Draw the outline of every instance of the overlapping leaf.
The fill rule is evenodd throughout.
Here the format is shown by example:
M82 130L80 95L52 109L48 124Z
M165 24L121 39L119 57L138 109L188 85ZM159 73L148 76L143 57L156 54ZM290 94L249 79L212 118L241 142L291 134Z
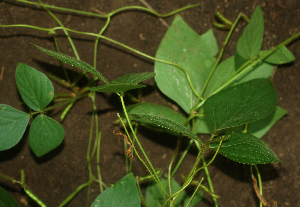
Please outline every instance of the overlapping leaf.
M98 196L92 204L91 207L130 207L140 207L141 205L139 193L138 189L136 185L136 181L135 178L132 173L125 175L121 180L120 180L113 186L108 188L102 193Z
M257 6L251 18L249 23L246 27L242 34L237 43L237 51L243 58L247 59L251 59L257 56L261 48L263 40L264 27L264 23L263 14L261 8Z
M168 118L165 118L161 116L155 115L138 113L138 114L131 113L129 116L131 120L136 120L143 119L152 123L163 128L165 128L174 131L178 133L182 133L184 135L194 139L195 140L199 140L199 138L188 129L186 127L179 123Z
M284 46L283 46L279 48L274 52L266 58L265 57L264 61L269 63L272 64L283 64L291 62L295 60L295 58L291 51L289 50ZM260 51L260 57L269 51Z
M147 72L145 73L141 73L131 74L125 75L113 81L106 85L90 88L89 89L90 91L105 92L125 92L129 90L138 88L147 87L144 85L136 85L139 83L143 81L153 77L156 74L152 72Z
M245 164L265 164L275 162L280 162L280 161L274 152L260 139L250 134L240 133L235 133L228 135L228 137L221 145L219 153L228 158L234 161L239 162ZM219 147L219 142L210 144L210 148L215 150Z
M232 127L255 121L263 118L272 113L276 106L277 96L273 85L270 80L266 79L255 79L238 85L234 87L227 89L216 94L207 99L204 105L204 112L206 116L215 129L218 130Z
M22 98L27 105L32 109L38 111L42 110L52 101L54 94L54 90L53 86L51 82L47 77L47 76L33 68L25 64L21 63L19 63L16 70L16 80L17 86Z
M42 51L51 56L65 63L70 64L70 65L81 69L87 72L89 72L96 76L97 77L102 80L106 83L108 83L107 79L98 71L88 64L80 60L78 60L74 58L64 54L49 50L36 45L33 46L35 46Z
M214 58L218 51L217 43L211 30L200 36L186 24L180 16L176 16L172 24L168 30L160 44L156 54L156 58L179 64L185 68L190 78L192 84L198 94L200 93L207 78L215 62ZM185 112L190 113L191 108L195 105L198 97L192 90L192 89L186 75L183 70L175 66L157 61L155 61L155 74L156 72L155 80L159 89L167 96L176 102L180 106L182 107Z
M24 133L28 123L29 119L29 115L25 113L15 109L12 107L7 105L1 104L0 105L0 151L9 149L16 145L21 139Z
M35 154L39 157L44 155L54 149L62 143L64 136L64 131L62 127L59 123L47 116L42 114L42 115L37 116L33 121L30 128L29 135L29 143L31 148Z

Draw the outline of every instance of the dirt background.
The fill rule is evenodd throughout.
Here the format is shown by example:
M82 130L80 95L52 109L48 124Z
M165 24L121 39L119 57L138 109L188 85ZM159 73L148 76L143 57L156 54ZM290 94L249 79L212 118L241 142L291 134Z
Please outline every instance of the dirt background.
M49 206L57 206L80 185L88 180L86 165L86 148L88 141L92 105L90 99L83 99L75 105L62 124L65 130L64 142L55 150L43 157L37 158L30 149L28 141L28 128L19 144L11 149L0 152L0 173L20 180L20 169L25 169L29 188L43 201ZM273 79L278 96L278 105L289 111L288 115L276 124L263 139L269 145L282 161L282 167L277 164L259 165L263 178L264 196L267 201L276 200L279 207L288 206L300 206L300 138L300 73L299 69L300 49L299 39L288 46L296 58L295 62L279 67ZM184 20L200 35L212 27L220 48L228 32L213 28L212 23L216 9L233 21L241 11L250 17L257 4L261 6L264 14L265 26L264 49L269 48L278 44L300 30L300 0L241 1L231 0L202 1L190 0L152 0L147 2L158 12L166 13L190 4L199 3L200 6L180 13ZM19 62L25 63L41 71L61 74L60 62L44 54L32 46L30 42L49 49L54 50L53 38L45 32L22 28L0 28L0 68L3 72L0 82L0 104L7 104L20 110L29 112L27 107L20 105L21 99L15 83L15 68ZM104 35L153 56L167 29L156 17L142 12L128 11L111 18L111 23ZM121 128L112 124L121 108L117 96L110 94L104 94L97 97L97 105L99 112L100 129L103 133L101 145L101 171L104 182L108 184L116 182L125 175L124 151L122 137L113 135L113 131ZM216 193L221 196L217 201L221 207L259 206L258 202L251 184L249 166L235 163L219 155L209 169ZM106 41L101 41L98 51L97 68L109 81L128 73L153 71L153 62ZM27 24L49 28L57 26L56 22L42 9L10 1L0 1L0 24ZM138 134L141 142L156 168L161 168L165 173L177 140L166 134L157 134L141 129ZM80 10L109 12L124 6L135 5L144 6L139 0L116 0L112 1L80 0L47 0L43 3ZM54 12L66 27L77 30L98 33L106 21L97 18L82 16L61 12ZM94 38L75 34L71 34L82 61L93 64ZM158 92L153 79L145 82L150 86L144 92L144 101L169 106L174 103ZM35 206L34 202L30 201L19 186L0 180L0 185L10 193L21 206ZM180 173L188 174L196 155L192 149L178 173L177 181L181 182ZM245 23L241 22L232 37L224 58L234 54L236 42ZM84 189L66 206L84 206L86 201L86 189ZM69 43L61 32L57 32L61 52L72 55ZM134 157L133 174L142 176L148 173L138 160ZM209 195L205 194L204 201L198 206L211 207L213 203ZM98 184L93 183L90 204L99 193ZM55 92L68 92L66 89L55 83ZM60 109L49 114L58 121ZM175 17L164 18L169 25ZM205 177L201 172L197 178Z

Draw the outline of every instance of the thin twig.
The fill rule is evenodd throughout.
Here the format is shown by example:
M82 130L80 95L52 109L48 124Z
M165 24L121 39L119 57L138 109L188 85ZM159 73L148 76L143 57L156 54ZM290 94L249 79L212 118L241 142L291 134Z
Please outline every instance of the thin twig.
M149 9L154 11L154 9L145 1L147 0L138 0L143 4ZM162 24L168 28L171 26L162 18L159 18L159 20Z

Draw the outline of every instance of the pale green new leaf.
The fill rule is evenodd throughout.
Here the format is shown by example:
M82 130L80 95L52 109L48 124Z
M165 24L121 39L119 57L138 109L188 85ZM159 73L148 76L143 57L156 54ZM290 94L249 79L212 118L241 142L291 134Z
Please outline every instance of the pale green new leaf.
M31 125L29 132L29 143L31 148L35 154L35 155L39 157L42 156L51 151L57 147L62 143L64 136L64 130L62 126L57 122L51 118L45 115L41 114L34 119Z
M264 23L263 14L261 8L257 6L251 18L249 23L246 27L242 34L237 43L237 48L236 46L237 51L243 58L247 59L251 59L257 56L261 48L263 40L264 27Z
M36 45L33 46L35 46L42 51L51 56L65 63L70 64L70 65L81 69L87 72L89 72L96 76L98 78L102 80L106 83L108 83L107 79L98 71L88 64L80 60L78 60L74 58L64 54L49 50Z
M25 113L15 109L12 107L7 105L1 104L0 105L0 151L6 150L11 148L17 144L21 139L24 133L28 123L29 119L29 115Z
M283 64L291 62L295 60L295 58L291 51L289 50L284 46L283 46L279 48L274 52L266 58L265 57L264 61L269 63L272 64L278 65L279 64ZM262 56L269 51L260 51L259 55Z
M107 188L104 192L99 195L92 204L91 207L141 207L139 192L137 187L135 178L132 173L130 173L125 176L111 187Z
M40 111L44 109L52 100L54 96L54 90L53 86L51 82L46 75L31 67L25 64L21 63L19 63L16 70L16 82L17 86L22 98L27 105L32 109L38 111Z
M250 134L240 133L235 133L226 135L228 138L222 142L219 153L228 158L234 161L245 164L264 164L276 162L280 162L280 161L274 152L269 148L267 144L260 139ZM215 150L219 147L219 142L210 144L210 148Z
M174 20L160 44L156 54L156 58L164 60L178 64L185 68L190 78L192 84L198 95L202 90L205 82L215 62L215 58L214 58L218 51L217 43L211 30L200 36L186 24L180 16L176 16ZM180 106L182 107L185 112L190 113L190 111L197 101L197 95L193 92L186 75L184 71L178 67L157 61L155 61L155 65L154 72L156 73L155 80L158 87L164 94L176 102Z

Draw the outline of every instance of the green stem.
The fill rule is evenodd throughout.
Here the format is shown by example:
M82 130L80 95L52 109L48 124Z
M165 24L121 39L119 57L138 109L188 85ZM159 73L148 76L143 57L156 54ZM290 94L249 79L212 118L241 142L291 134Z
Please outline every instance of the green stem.
M262 183L261 176L258 168L257 165L254 165L255 171L256 169L258 183L260 195L263 196L263 192ZM260 200L260 207L264 206L263 205L263 204Z
M37 0L41 3L40 4L48 13L60 26L65 34L71 46L73 51L76 58L76 59L80 60L80 59L75 46L72 40L64 26L58 18L49 10L41 0Z
M70 195L57 207L62 207L64 206L75 197L77 193L78 193L84 188L92 184L95 179L95 177L91 177L89 181L81 185Z
M125 116L128 124L130 128L135 140L138 145L151 169L151 171L148 167L145 162L144 163L140 157L139 157L142 162L143 162L145 166L148 170L151 175L152 175L154 179L157 183L163 192L169 197L168 193L165 190L155 170L148 157L138 139L134 131L129 118L127 112L123 98L123 94L118 94L120 98L122 106L124 113ZM134 149L137 155L137 153L135 147L134 148ZM122 119L120 117L120 119L122 122L123 123ZM128 137L129 139L131 138L129 137ZM132 142L131 139L130 141Z

